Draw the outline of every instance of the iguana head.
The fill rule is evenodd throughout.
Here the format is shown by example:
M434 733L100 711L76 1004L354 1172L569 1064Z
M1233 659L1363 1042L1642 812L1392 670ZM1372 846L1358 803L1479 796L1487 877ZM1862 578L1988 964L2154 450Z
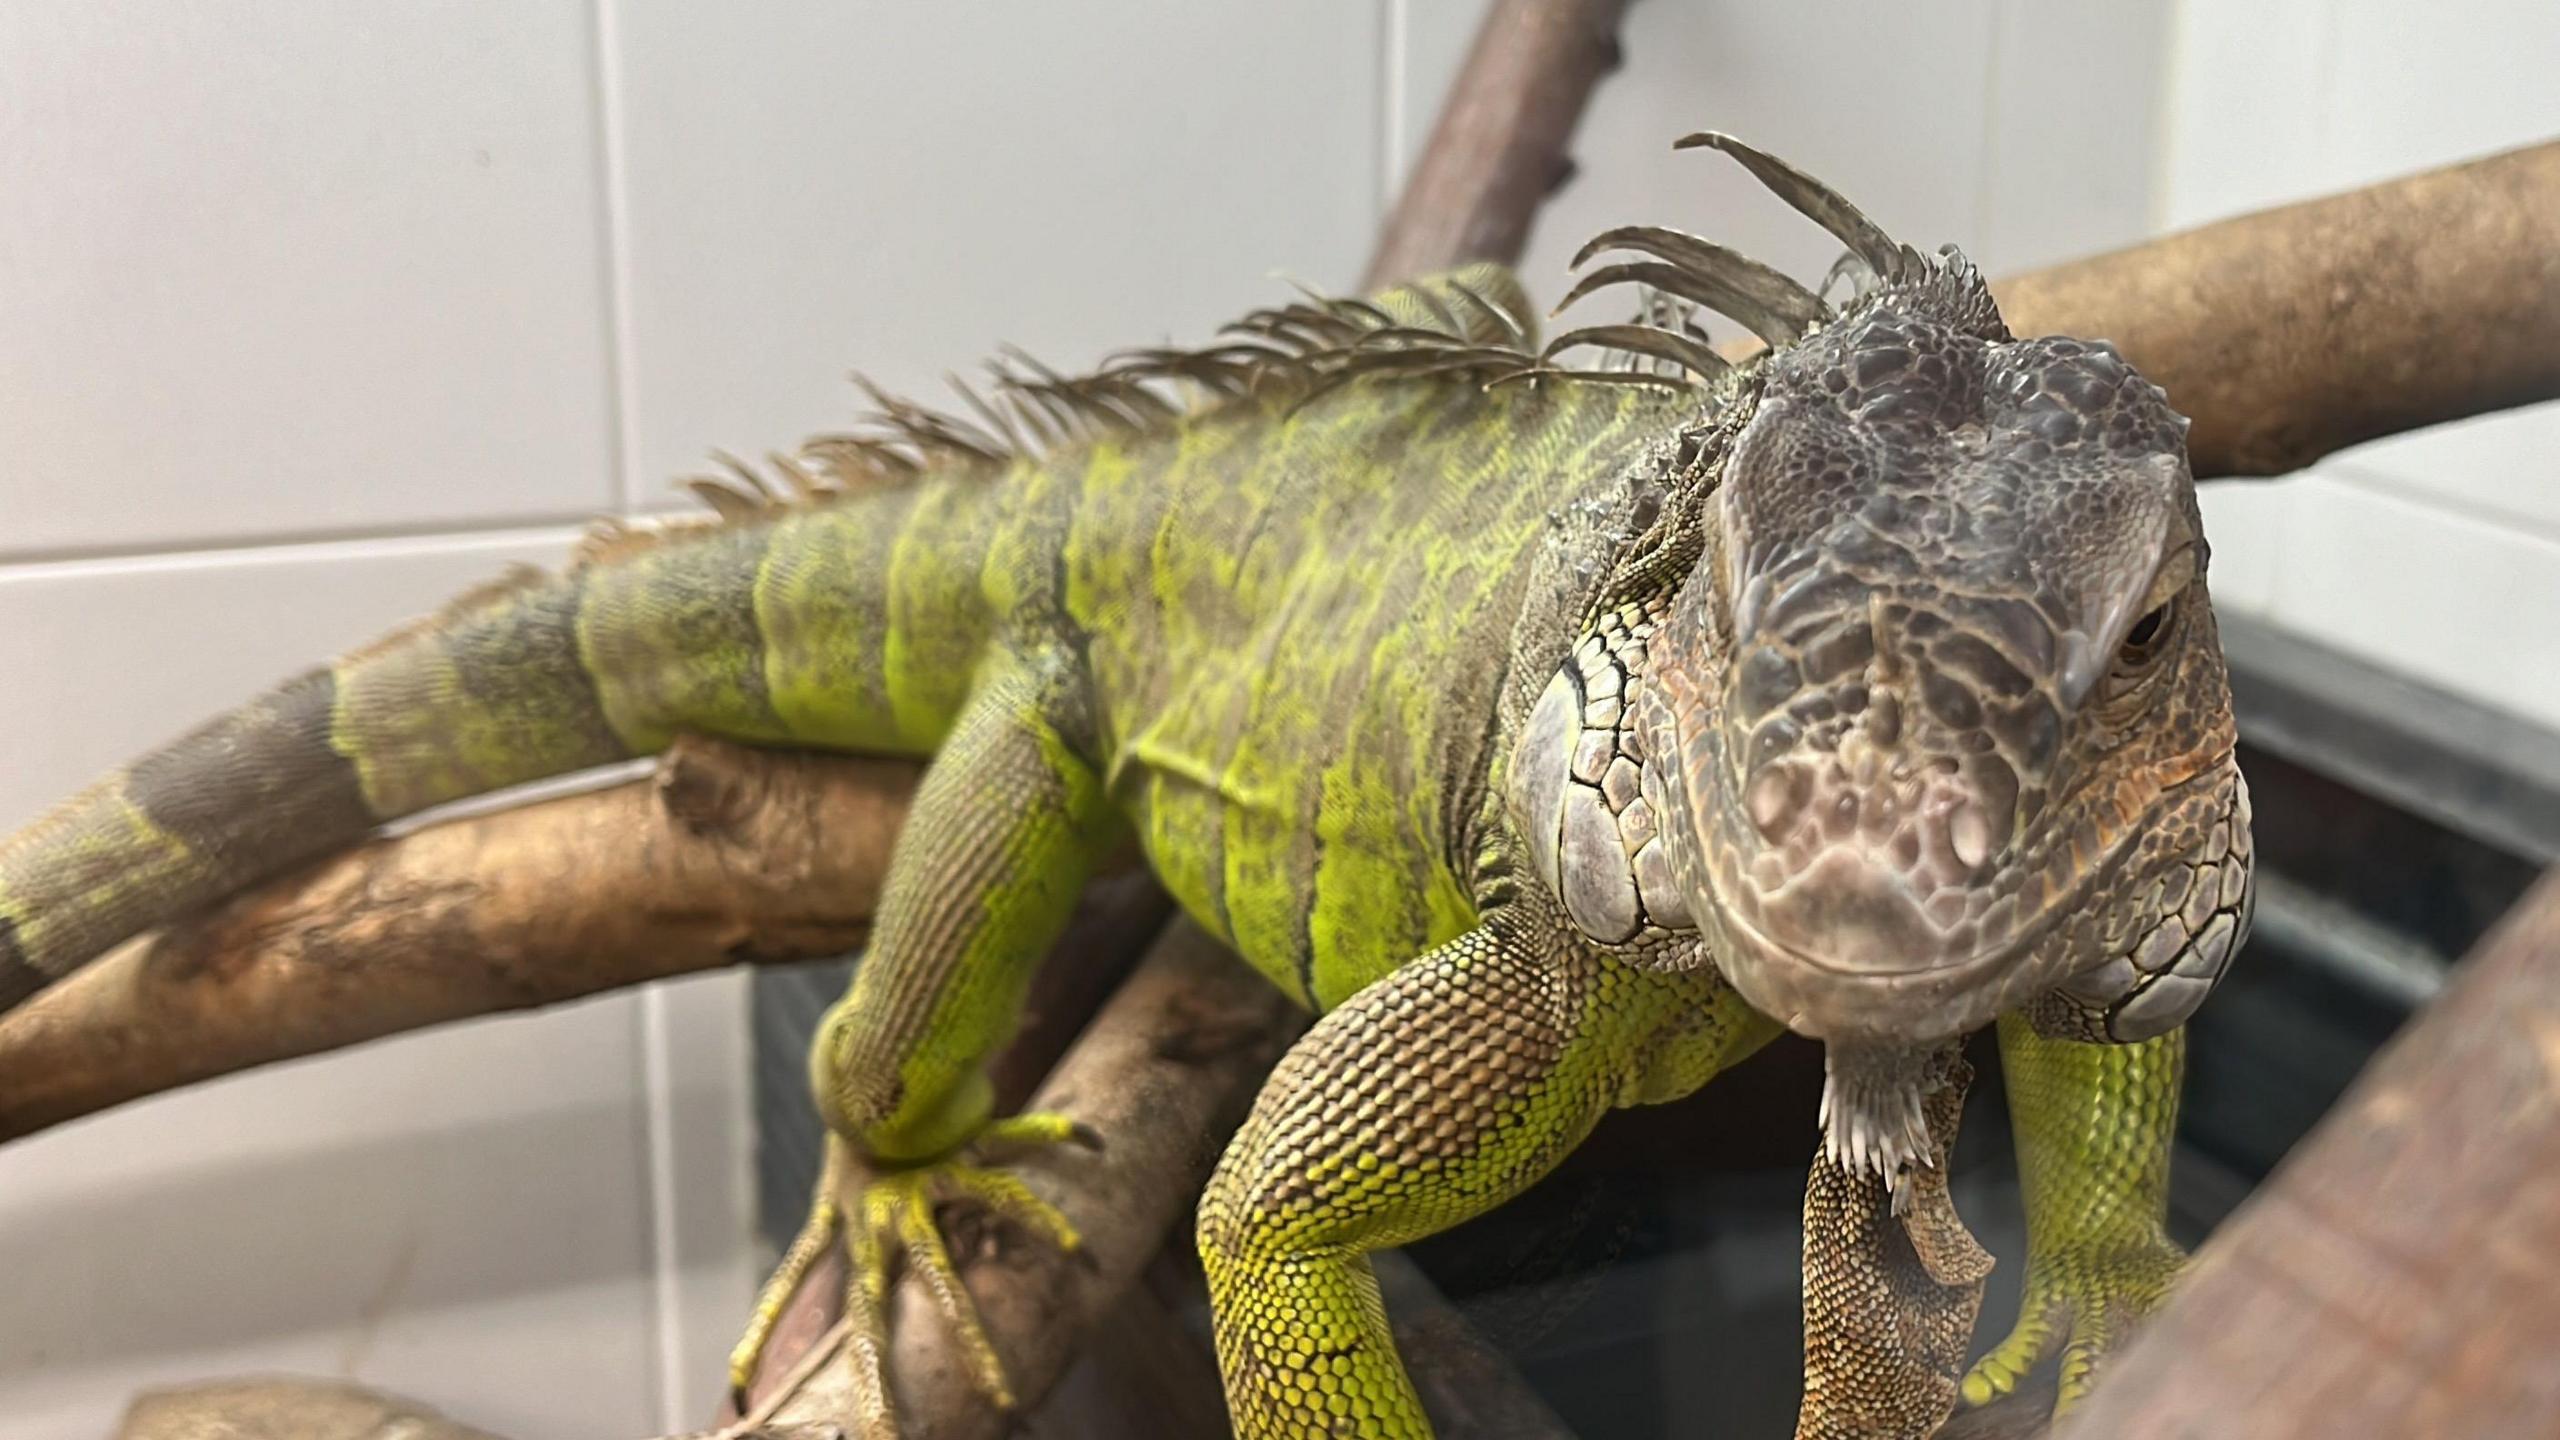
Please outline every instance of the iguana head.
M1654 765L1673 814L1671 873L1727 975L1754 1005L1808 1035L1921 1041L1966 1032L2084 968L2117 958L2155 978L2110 999L2120 1029L2165 1029L2219 972L2236 940L2247 870L2226 678L2205 589L2206 551L2184 449L2185 421L2104 343L2006 337L1969 271L1947 270L1932 286L1884 291L1836 323L1770 356L1751 416L1735 435L1714 500L1707 558L1674 596L1655 643ZM2184 919L2199 881L2213 902Z
M1715 136L1790 200L1838 234L1879 281L1864 295L1780 341L1755 371L1731 377L1719 412L1689 439L1698 480L1686 562L1654 591L1605 614L1530 716L1515 769L1539 860L1582 929L1644 957L1681 953L1649 942L1693 928L1705 953L1757 1009L1836 1046L1911 1049L1961 1034L2032 1000L2095 1038L2142 1039L2180 1021L2219 975L2246 926L2250 847L2224 665L2206 592L2207 555L2179 414L2105 342L2011 337L1978 274L1952 251L1925 258L1892 243L1845 202L1779 163ZM1537 793L1559 742L1573 747L1554 802Z

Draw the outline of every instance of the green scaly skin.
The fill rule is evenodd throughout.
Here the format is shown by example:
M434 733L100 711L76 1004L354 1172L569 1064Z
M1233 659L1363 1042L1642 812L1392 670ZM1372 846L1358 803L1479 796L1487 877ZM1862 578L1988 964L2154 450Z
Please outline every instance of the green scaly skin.
M794 1280L839 1239L853 1254L854 1366L869 1382L871 1433L891 1433L879 1316L889 1274L901 1261L938 1287L992 1394L1012 1398L934 1233L934 1201L969 1197L1071 1246L1073 1229L982 1156L989 1145L1087 1139L1063 1116L991 1118L986 1064L1015 1030L1028 980L1094 865L1131 833L1184 909L1320 1019L1277 1069L1200 1205L1199 1236L1237 1432L1254 1437L1429 1434L1388 1332L1366 1256L1492 1208L1548 1171L1611 1108L1685 1096L1779 1031L1712 967L1592 944L1526 870L1503 797L1523 714L1590 623L1689 435L1748 409L1753 372L1695 391L1564 378L1490 387L1468 370L1289 383L999 464L944 456L919 482L618 552L557 579L512 583L266 695L87 790L0 845L0 1006L112 946L430 805L657 750L685 730L766 743L934 757L894 856L870 954L817 1037L811 1075L831 1136L827 1180L735 1363L743 1383ZM2003 1023L2031 1215L2030 1313L1966 1384L1984 1398L2061 1342L2073 1387L2175 1268L2159 1229L2176 1099L2178 1037L2123 1047L2044 1039ZM1517 282L1487 267L1384 299L1399 323L1428 327L1479 294L1519 314Z
M1978 1406L2012 1392L2036 1366L2060 1351L2059 1402L2066 1408L2087 1395L2100 1362L2165 1295L2184 1258L2165 1233L2171 1140L2174 1134L2185 1052L2184 1029L2129 1045L2098 1045L2042 1037L2022 1016L1999 1022L1999 1041L2018 1145L2030 1243L2020 1320L2008 1338L1977 1362L1963 1380L1963 1398Z

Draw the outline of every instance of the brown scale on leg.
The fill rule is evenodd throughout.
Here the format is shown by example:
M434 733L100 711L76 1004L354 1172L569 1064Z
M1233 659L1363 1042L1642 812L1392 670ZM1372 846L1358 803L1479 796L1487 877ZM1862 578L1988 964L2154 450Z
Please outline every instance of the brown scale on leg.
M1236 1433L1251 1440L1336 1436L1427 1437L1431 1429L1395 1350L1366 1253L1434 1233L1500 1203L1542 1174L1577 1141L1612 1100L1617 1080L1582 1026L1589 987L1520 940L1484 926L1412 962L1326 1016L1284 1059L1219 1168L1200 1209L1199 1240L1217 1319L1218 1347Z
M1804 1209L1805 1384L1797 1440L1919 1440L1934 1433L1953 1410L1992 1258L1962 1225L1948 1194L1947 1167L1971 1074L1960 1056L1950 1051L1941 1079L1923 1104L1931 1148L1929 1164L1915 1166L1898 1181L1899 1197L1872 1171L1847 1169L1827 1154L1816 1156Z
M1219 1354L1235 1428L1247 1440L1428 1437L1430 1426L1394 1349L1367 1254L1431 1235L1501 1204L1550 1170L1610 1107L1675 1099L1754 1050L1775 1031L1710 972L1657 975L1590 955L1552 923L1504 912L1370 986L1318 1023L1283 1060L1220 1166L1201 1205L1199 1239L1216 1315Z

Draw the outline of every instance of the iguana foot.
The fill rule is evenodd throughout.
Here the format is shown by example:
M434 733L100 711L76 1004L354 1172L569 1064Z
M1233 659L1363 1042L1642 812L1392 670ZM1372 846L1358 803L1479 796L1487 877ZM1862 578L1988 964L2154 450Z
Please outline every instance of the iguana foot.
M861 1158L839 1137L829 1136L824 1169L806 1222L761 1293L749 1326L730 1359L730 1381L741 1412L765 1350L790 1300L830 1245L842 1240L851 1265L844 1305L849 1327L848 1358L856 1377L863 1440L890 1440L897 1432L886 1380L886 1316L891 1285L902 1268L917 1275L951 1324L980 1390L999 1408L1011 1409L1017 1400L945 1242L935 1211L946 1202L970 1205L1040 1236L1068 1253L1081 1249L1081 1237L1064 1215L1008 1172L963 1157L994 1148L1067 1143L1099 1149L1100 1139L1089 1127L1062 1114L1028 1113L990 1122L962 1149L926 1162L890 1168Z
M2007 1338L1973 1365L1962 1382L1961 1393L1966 1406L1978 1407L2010 1394L2044 1361L2060 1351L2057 1412L2069 1409L2090 1392L2102 1364L2122 1345L2137 1324L2161 1305L2185 1260L2179 1248L2162 1240L2100 1253L2072 1253L2030 1258L2019 1320Z

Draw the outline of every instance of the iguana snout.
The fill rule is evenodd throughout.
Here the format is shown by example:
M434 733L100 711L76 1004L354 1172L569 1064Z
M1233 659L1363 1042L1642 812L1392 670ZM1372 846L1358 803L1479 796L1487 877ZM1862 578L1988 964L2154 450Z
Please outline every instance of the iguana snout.
M1925 759L1882 749L1854 730L1833 753L1789 758L1760 768L1744 787L1744 810L1764 844L1750 863L1768 883L1740 887L1735 894L1749 902L1749 921L1765 940L1826 968L1881 977L1936 969L1969 935L1964 895L1987 877L1994 832L1987 799L1965 780L1954 757Z

